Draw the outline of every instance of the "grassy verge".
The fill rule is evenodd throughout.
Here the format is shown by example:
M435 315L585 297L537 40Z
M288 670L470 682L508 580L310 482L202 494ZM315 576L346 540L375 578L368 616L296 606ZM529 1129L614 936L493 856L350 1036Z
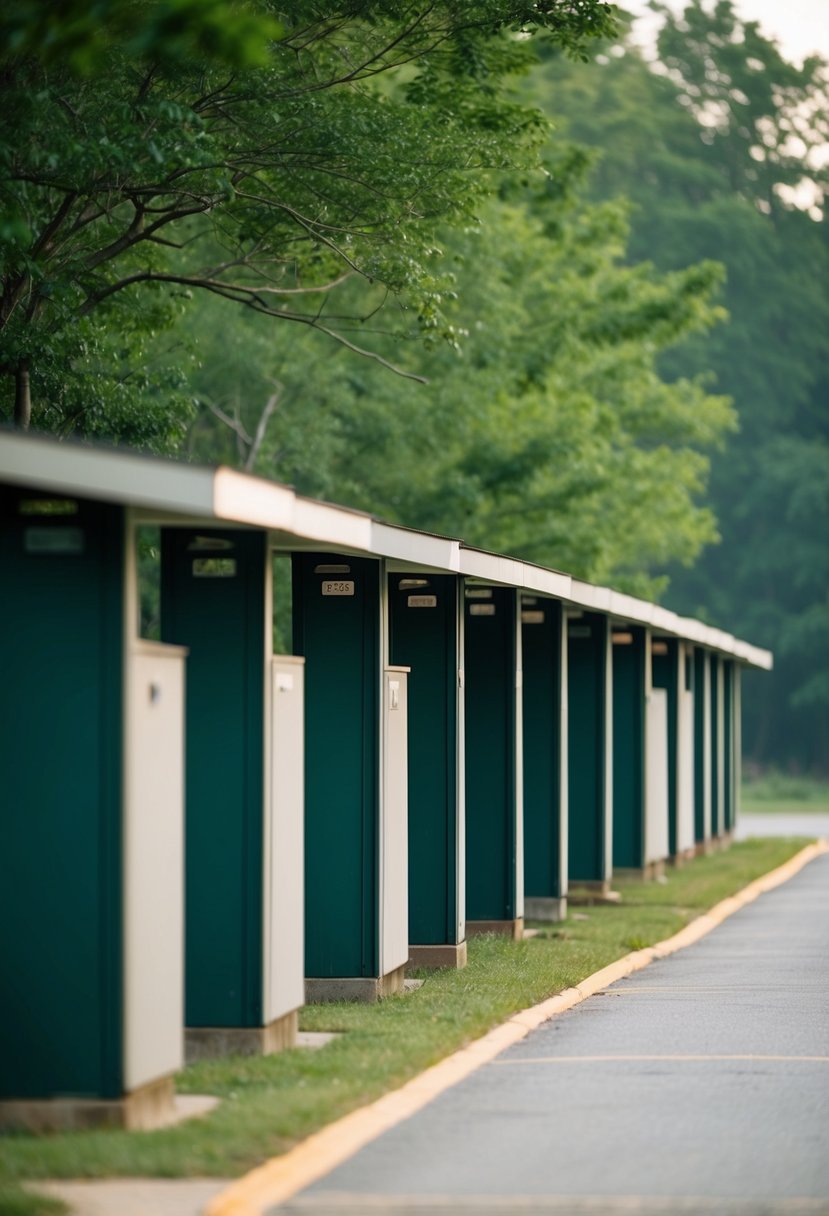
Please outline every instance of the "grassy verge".
M178 1076L178 1091L220 1095L222 1103L212 1115L168 1130L149 1133L92 1132L36 1137L0 1135L0 1213L17 1216L45 1216L56 1208L17 1189L21 1180L51 1177L237 1175L268 1157L283 1152L316 1129L397 1086L514 1013L576 983L618 957L669 936L713 904L785 861L806 842L771 839L750 841L670 873L666 883L618 882L624 900L620 906L576 908L564 923L540 927L538 936L519 942L487 936L470 941L468 967L461 971L420 973L426 982L418 991L370 1006L338 1004L305 1008L300 1016L303 1029L343 1032L342 1036L318 1051L296 1050L265 1058L230 1058L191 1066Z
M741 793L741 805L743 809L752 813L829 813L829 781L806 776L795 776L771 772L761 777L744 780Z

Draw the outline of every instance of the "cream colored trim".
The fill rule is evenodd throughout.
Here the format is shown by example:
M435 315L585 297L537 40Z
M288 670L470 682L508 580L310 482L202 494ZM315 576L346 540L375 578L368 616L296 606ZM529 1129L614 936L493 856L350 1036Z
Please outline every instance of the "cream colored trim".
M179 464L141 455L58 441L50 438L0 433L0 481L126 505L163 506L170 511L194 512L203 518L212 516L214 470Z
M647 625L768 671L772 666L772 654L694 620L682 618L656 605L509 557L465 547L461 541L382 523L359 511L299 496L289 487L227 468L202 468L132 453L58 441L47 437L0 433L0 481L144 508L154 519L175 516L178 523L215 521L270 529L273 543L295 548L318 547L388 558L559 598L576 606L617 616L632 623Z

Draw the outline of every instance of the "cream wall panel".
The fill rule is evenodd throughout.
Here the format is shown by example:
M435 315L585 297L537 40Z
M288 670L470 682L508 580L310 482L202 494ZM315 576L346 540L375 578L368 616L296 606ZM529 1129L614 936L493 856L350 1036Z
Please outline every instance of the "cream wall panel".
M646 703L646 801L645 862L662 861L667 857L669 845L668 822L668 710L667 693L665 689L654 688L650 691Z
M287 656L275 656L271 661L270 698L270 770L266 808L264 867L265 892L264 897L264 1018L266 1023L298 1008L304 1003L304 659Z
M695 844L694 815L695 788L694 765L694 708L693 693L685 688L685 663L692 660L687 657L689 648L679 645L679 663L677 705L677 836L676 845L678 853L691 849Z
M127 1091L178 1070L183 1064L184 908L184 707L185 651L178 647L136 642L127 651L124 816L124 1082Z
M381 848L381 976L407 963L408 955L408 758L407 669L390 667L384 672L384 749Z

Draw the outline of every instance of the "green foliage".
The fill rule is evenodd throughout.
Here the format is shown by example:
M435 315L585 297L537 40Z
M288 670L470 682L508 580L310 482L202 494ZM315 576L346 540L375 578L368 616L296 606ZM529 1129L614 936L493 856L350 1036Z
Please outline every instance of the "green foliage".
M660 371L670 378L715 374L712 383L734 400L740 428L713 459L710 498L724 540L689 572L673 569L670 607L711 620L776 651L775 673L746 678L744 743L754 762L825 768L829 765L829 536L825 524L829 502L829 379L829 245L823 199L829 169L821 152L829 136L828 65L814 59L793 67L753 23L739 20L730 2L707 7L696 1L676 15L663 8L658 62L652 69L631 46L603 47L591 68L582 70L553 53L528 81L529 97L549 113L563 133L602 151L593 181L597 199L626 195L633 201L629 259L647 258L669 272L706 258L725 265L728 324L675 346L659 359Z
M227 0L150 0L144 3L126 3L120 0L62 0L59 6L40 0L7 0L0 18L0 45L4 59L14 57L33 58L48 66L61 64L80 77L106 70L110 54L115 50L137 59L148 57L173 63L205 58L239 68L266 64L268 43L282 34L282 26L269 15L266 5L227 4Z
M502 78L529 65L531 42L514 34L542 31L573 54L591 37L611 30L610 9L599 0L541 5L511 0L398 6L373 0L339 6L310 0L290 6L242 0L230 7L215 0L111 0L54 7L36 0L15 0L2 20L0 191L4 221L0 229L0 369L15 383L7 391L5 411L15 393L17 418L25 423L26 372L34 374L35 422L52 427L41 363L53 363L88 386L90 371L79 365L74 332L78 324L111 333L118 305L132 314L131 334L153 333L159 291L173 309L189 291L205 291L278 320L314 328L349 346L334 304L336 285L349 275L405 299L424 330L445 333L433 243L436 222L470 216L489 187L489 172L532 162L546 125L538 114L506 98ZM153 386L135 386L134 409L145 409ZM95 430L70 413L68 426ZM129 351L132 364L143 361L138 347ZM123 435L116 415L111 433ZM365 307L356 292L356 317Z
M406 369L429 377L427 386L391 378L381 370L339 356L315 361L307 343L277 341L256 322L234 325L232 342L220 343L220 327L229 332L218 309L200 311L198 322L202 367L193 380L196 395L206 406L191 433L191 451L199 457L235 461L294 484L303 492L344 501L410 526L461 536L468 542L651 594L660 588L652 573L670 561L690 561L715 534L711 513L698 504L707 474L707 452L733 423L727 400L708 394L702 382L685 379L668 384L656 374L656 354L687 333L707 328L722 315L711 301L721 279L718 267L706 263L666 275L647 264L623 266L628 221L620 205L587 206L580 192L588 161L574 148L551 160L544 173L502 180L500 196L480 208L480 223L440 234L444 261L452 270L453 286L440 303L458 341L423 352L417 343L396 351ZM252 442L266 402L274 405L252 463ZM375 334L374 346L384 352L394 349L389 335Z
M829 812L829 782L803 776L795 776L775 770L771 770L760 776L748 777L742 782L741 805L749 811L766 810L777 812L802 811Z

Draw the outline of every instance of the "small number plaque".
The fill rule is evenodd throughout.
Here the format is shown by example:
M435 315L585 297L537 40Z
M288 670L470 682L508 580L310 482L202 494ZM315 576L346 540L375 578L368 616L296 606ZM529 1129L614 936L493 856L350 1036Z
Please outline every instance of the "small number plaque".
M469 614L472 616L494 616L496 613L496 605L489 603L473 603L469 605Z
M437 595L416 594L407 596L408 607L413 608L435 608L437 605Z
M354 596L355 592L355 582L352 580L329 579L322 581L322 596Z
M523 610L521 614L521 619L524 624L543 624L545 619L545 615L543 610L531 610Z

